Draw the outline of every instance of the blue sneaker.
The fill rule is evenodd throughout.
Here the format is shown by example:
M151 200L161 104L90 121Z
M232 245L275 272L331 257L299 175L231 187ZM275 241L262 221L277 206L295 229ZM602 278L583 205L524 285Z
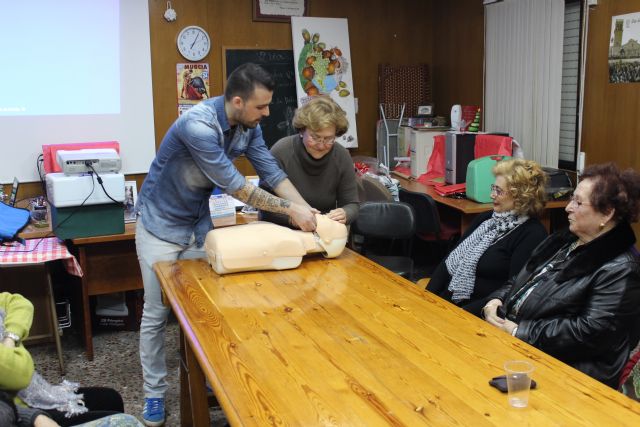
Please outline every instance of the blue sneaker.
M145 398L145 402L143 410L143 421L145 425L151 427L155 427L162 426L165 422L165 402L164 398Z

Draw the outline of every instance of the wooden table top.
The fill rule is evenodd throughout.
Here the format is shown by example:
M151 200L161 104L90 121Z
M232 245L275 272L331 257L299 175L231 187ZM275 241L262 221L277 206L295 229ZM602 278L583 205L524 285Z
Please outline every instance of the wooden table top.
M413 179L406 178L400 175L394 174L394 178L398 179L402 188L411 191L424 193L432 197L436 202L450 207L467 214L474 214L488 211L494 209L491 203L482 204L468 199L459 199L441 196L435 191L434 187L423 184ZM566 207L568 200L553 200L546 203L546 208L551 209L557 209Z
M640 404L430 293L347 249L338 259L307 256L301 266L294 270L243 273L218 276L204 259L156 263L155 268L166 296L206 376L232 425L358 425L375 426L458 425L462 426L553 425L605 426L640 425ZM508 406L506 395L487 385L490 378L502 374L503 363L514 358L533 361L538 389L531 391L529 408L515 409Z

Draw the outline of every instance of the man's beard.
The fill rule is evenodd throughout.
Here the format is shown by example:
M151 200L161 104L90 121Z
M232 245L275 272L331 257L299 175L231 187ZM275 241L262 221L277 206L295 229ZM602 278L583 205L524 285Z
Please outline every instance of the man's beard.
M259 123L260 123L261 119L256 120L252 122L250 122L246 121L243 117L243 113L244 112L240 111L235 119L236 122L246 129L252 129L256 128Z

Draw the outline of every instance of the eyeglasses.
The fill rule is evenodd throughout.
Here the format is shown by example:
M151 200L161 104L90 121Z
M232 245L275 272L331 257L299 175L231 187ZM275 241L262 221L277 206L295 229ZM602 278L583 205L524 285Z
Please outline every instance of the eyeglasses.
M307 133L310 139L314 142L318 144L323 143L321 144L328 145L333 145L335 141L336 136L335 135L333 136L321 137L315 134L308 131L307 132Z
M571 196L568 204L575 204L577 208L579 208L584 205L590 205L590 203L586 202L580 201L575 194Z
M495 185L496 184L492 184L491 187L491 193L495 193L496 195L496 196L500 197L505 194L505 191L501 188L500 187Z

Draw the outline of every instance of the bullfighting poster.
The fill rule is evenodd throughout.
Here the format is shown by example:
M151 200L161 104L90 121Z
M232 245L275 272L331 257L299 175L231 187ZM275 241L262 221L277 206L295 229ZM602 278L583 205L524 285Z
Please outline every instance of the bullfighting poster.
M339 143L348 148L358 147L356 127L355 104L351 66L351 59L347 19L341 18L322 18L296 17L292 16L291 20L297 97L299 106L304 105L313 95L328 95L346 111L350 129L344 135L336 139Z
M178 110L179 116L201 100L209 98L209 64L205 63L177 63L177 88Z
M640 81L640 13L636 12L612 17L611 30L608 59L609 69L609 83L636 83Z

